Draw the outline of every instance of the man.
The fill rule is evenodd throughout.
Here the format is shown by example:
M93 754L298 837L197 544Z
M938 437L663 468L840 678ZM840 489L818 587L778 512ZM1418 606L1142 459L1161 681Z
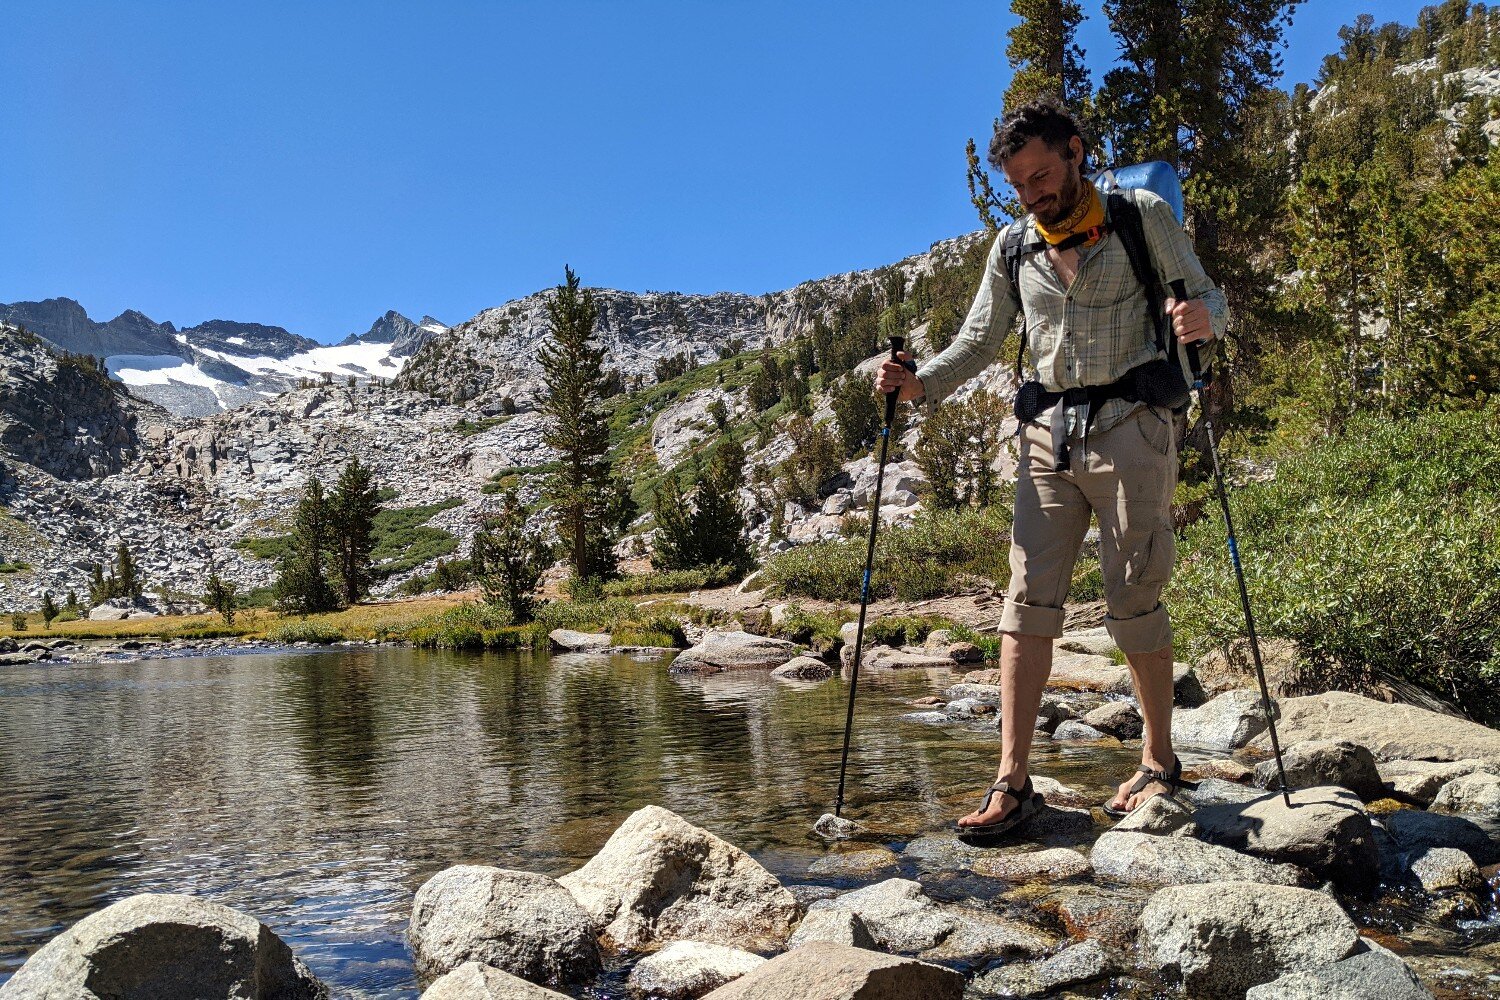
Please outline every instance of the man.
M927 412L994 361L1016 316L1022 314L1029 362L1043 408L1019 428L1019 464L1008 597L1001 622L1001 757L997 778L977 809L957 821L961 837L997 836L1019 825L1042 805L1027 775L1031 741L1072 574L1092 514L1098 518L1108 631L1128 660L1144 722L1141 773L1124 781L1105 808L1118 816L1180 786L1181 767L1172 749L1173 659L1169 618L1159 600L1176 556L1169 509L1178 473L1172 411L1126 397L1135 371L1163 357L1154 316L1103 198L1085 175L1086 149L1074 118L1054 104L1028 104L1003 122L990 147L989 162L1003 173L1030 215L1014 224L1032 252L1021 257L1014 284L1005 261L1006 230L996 238L979 292L955 341L919 370L888 360L877 374L876 389L916 403ZM1205 274L1169 205L1148 191L1122 193L1137 210L1176 342L1206 342L1223 335L1228 320L1225 299ZM1173 281L1183 281L1188 297L1178 302L1165 293Z

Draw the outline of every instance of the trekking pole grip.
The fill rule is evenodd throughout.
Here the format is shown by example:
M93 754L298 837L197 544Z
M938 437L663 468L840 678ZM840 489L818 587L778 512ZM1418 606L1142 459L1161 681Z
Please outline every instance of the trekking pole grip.
M1195 388L1202 389L1204 385L1203 370L1197 340L1184 344ZM1170 286L1174 299L1179 302L1187 300L1187 292L1184 280L1178 279L1170 282Z
M898 389L893 389L886 394L886 402L884 418L885 427L889 429L893 424L900 394ZM905 337L894 335L889 337L890 343L890 359L899 363L899 353L904 349Z

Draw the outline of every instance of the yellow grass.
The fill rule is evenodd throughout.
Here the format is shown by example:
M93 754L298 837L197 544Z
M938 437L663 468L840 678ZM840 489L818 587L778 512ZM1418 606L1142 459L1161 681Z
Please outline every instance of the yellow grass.
M28 628L20 633L12 629L10 616L0 617L0 635L9 635L21 640L55 637L78 639L149 638L171 639L199 633L262 638L284 625L301 624L305 619L265 609L246 609L236 613L233 626L226 626L221 616L215 613L109 622L76 621L63 623L54 622L50 630L44 629L40 613L27 614ZM476 594L449 594L363 603L339 612L308 616L306 623L339 630L348 639L374 639L380 631L395 632L419 618L441 612L452 606L477 598Z

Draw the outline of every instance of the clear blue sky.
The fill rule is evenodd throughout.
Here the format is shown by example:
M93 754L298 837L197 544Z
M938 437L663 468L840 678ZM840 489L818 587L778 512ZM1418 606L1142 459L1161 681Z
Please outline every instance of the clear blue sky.
M100 2L8 0L0 7L0 301L72 296L100 320L130 308L186 326L214 317L275 324L326 342L362 330L387 308L457 323L485 308L559 282L566 262L590 285L693 292L773 290L826 274L887 263L977 226L963 182L965 138L986 137L1010 73L1003 60L1004 31L1014 23L1005 0L714 2L710 0L537 0L533 2ZM1297 16L1286 58L1287 83L1311 79L1355 7L1313 0ZM1083 39L1097 78L1115 54L1095 2ZM1410 25L1422 3L1379 0L1356 8Z

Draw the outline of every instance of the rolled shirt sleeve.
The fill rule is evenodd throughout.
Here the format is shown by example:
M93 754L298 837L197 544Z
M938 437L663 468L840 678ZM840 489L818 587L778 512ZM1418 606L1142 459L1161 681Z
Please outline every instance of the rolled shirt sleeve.
M987 259L984 276L970 309L954 341L945 349L918 369L917 374L922 381L925 394L912 402L930 416L938 404L970 379L978 375L994 361L1004 343L1018 312L1017 299L1003 261L1004 229L996 236Z

